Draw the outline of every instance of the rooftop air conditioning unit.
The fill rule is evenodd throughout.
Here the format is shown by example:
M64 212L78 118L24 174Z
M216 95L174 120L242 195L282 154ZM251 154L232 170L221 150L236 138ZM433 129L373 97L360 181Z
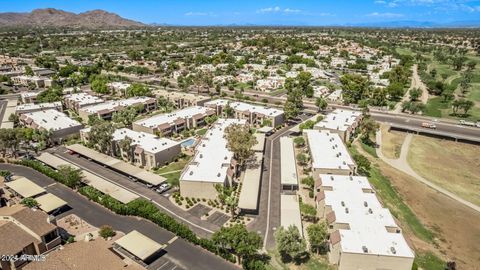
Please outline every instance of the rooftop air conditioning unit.
M396 254L396 249L393 247L390 248L390 249L393 254Z
M368 248L366 246L362 246L362 249L364 253L368 253Z
M368 211L370 214L373 214L373 211L370 207Z

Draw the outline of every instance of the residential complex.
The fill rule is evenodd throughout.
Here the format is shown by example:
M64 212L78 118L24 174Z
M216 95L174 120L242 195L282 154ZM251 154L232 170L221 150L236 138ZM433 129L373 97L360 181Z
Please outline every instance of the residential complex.
M356 172L356 165L350 156L348 151L342 140L338 134L329 131L309 130L303 130L306 137L312 162L312 168L314 177L318 177L319 174L329 174L352 175Z
M316 201L321 217L325 217L329 225L330 237L330 246L329 259L331 263L337 264L340 270L348 270L365 269L369 270L382 269L411 269L415 255L403 236L400 229L389 210L383 207L376 197L375 192L369 183L367 178L362 176L333 175L321 174L316 182Z
M156 109L156 100L152 98L146 97L133 97L133 98L118 100L112 100L101 103L94 105L83 107L78 110L79 115L84 121L88 121L89 116L96 116L103 119L111 119L114 113L123 109L129 107L137 105L143 105L144 111L151 111Z
M15 113L17 114L21 114L25 113L34 112L51 109L60 111L64 110L61 102L53 102L51 103L38 103L40 104L29 103L18 105L17 104Z
M333 133L337 133L341 137L344 142L348 141L356 130L361 121L362 117L362 113L358 111L347 110L341 109L337 109L330 113L327 114L323 120L315 124L314 128L320 130L327 130Z
M249 124L254 125L266 125L276 127L284 123L284 114L283 110L268 107L260 105L254 105L246 103L240 102L233 102L223 99L217 99L205 103L205 106L215 109L217 113L217 115L221 115L227 105L234 110L234 117L238 119L243 119L247 120Z
M79 130L83 127L81 123L68 117L68 116L61 112L51 109L46 110L38 111L35 112L25 113L20 116L20 122L25 126L33 128L39 130L45 130L51 132L51 138L56 141L58 141L70 135L78 134Z
M214 115L215 111L209 108L197 106L194 106L168 113L159 114L145 119L142 119L133 123L133 130L137 131L141 131L153 134L169 135L173 133L178 133L184 130L196 128L204 125L206 117Z
M281 137L280 140L281 162L281 181L282 191L293 191L298 190L298 179L296 163L295 159L295 155L293 139L289 137Z
M63 101L64 104L67 109L71 109L75 111L77 111L82 108L87 106L99 104L105 102L102 98L95 96L82 92L78 93L76 93L65 95Z
M196 106L202 106L211 99L210 97L188 93L158 89L153 92L158 97L162 97L171 102L175 105L177 109L182 109L187 107Z
M191 197L213 199L217 198L216 184L225 185L230 185L233 179L237 174L237 169L236 162L233 158L233 153L227 147L227 141L225 137L225 129L234 124L246 125L247 120L231 119L219 119L206 133L195 149L195 153L192 159L182 172L180 179L180 194L184 197Z

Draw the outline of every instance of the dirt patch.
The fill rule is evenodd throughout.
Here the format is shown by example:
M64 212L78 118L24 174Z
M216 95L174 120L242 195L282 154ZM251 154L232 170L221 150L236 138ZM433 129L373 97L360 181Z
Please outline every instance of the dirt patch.
M467 144L421 136L414 136L410 148L407 159L413 170L428 180L473 203L480 205L480 146Z
M384 125L381 126L382 137L382 141L381 150L384 156L391 159L395 159L400 157L401 149L401 148L406 136L406 133L401 132L397 131L389 131L389 130L388 126Z
M480 215L479 213L437 192L407 175L395 169L378 159L371 158L368 154L362 153L366 156L375 164L376 164L385 176L389 178L392 184L408 206L409 206L422 223L434 231L437 236L436 244L432 245L419 239L408 230L404 230L405 235L416 250L422 250L431 251L447 260L455 260L459 269L477 269L480 258L480 245L477 243L480 239ZM403 228L409 228L404 224L399 224ZM361 147L357 147L361 153Z

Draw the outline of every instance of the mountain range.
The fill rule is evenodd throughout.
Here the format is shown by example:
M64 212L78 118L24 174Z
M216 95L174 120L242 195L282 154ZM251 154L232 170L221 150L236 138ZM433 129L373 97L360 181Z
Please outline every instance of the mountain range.
M143 23L123 18L116 14L101 10L93 10L77 14L56 9L50 8L45 9L36 9L28 13L16 13L12 12L4 13L0 13L0 27L54 27L89 28L122 28L139 27L146 26Z

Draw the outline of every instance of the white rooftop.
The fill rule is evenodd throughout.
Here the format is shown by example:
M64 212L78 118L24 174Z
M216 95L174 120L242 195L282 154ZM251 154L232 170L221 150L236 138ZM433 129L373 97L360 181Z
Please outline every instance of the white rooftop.
M300 207L298 197L297 195L293 195L281 194L281 223L280 225L286 229L292 225L298 228L300 235L303 235Z
M132 146L137 145L146 151L152 153L157 153L174 146L180 144L180 142L175 141L165 138L160 138L154 135L147 133L134 131L130 129L125 128L121 128L116 130L113 134L113 140L116 141L122 140L126 137L132 139Z
M349 229L339 229L342 252L355 253L365 253L364 248L365 246L368 254L405 257L414 257L414 255L401 233L387 231L387 227L394 228L399 228L389 210L383 207L378 200L375 194L371 192L372 188L369 183L366 177L360 176L330 175L322 174L320 177L322 181L322 186L331 188L333 190L325 189L325 204L331 207L335 214L335 223L349 224ZM370 191L364 192L365 189Z
M326 129L345 131L353 124L355 123L362 113L358 111L346 110L341 109L337 109L325 116L323 120L315 124L315 128Z
M26 98L30 97L34 97L39 96L37 95L41 93L39 92L22 92L21 95L22 97Z
M31 103L26 103L21 105L17 105L16 107L16 111L25 111L40 110L51 109L62 108L62 103L60 102L53 102L51 103L41 103L37 104Z
M229 104L231 108L232 108L239 111L247 111L251 113L264 114L262 115L275 117L276 116L284 114L283 110L268 107L259 105L255 105L241 102L233 102L223 99L217 99L205 103L205 106L225 106Z
M89 113L98 113L99 111L106 110L113 110L118 107L128 107L137 104L144 103L151 99L152 98L146 97L133 97L131 98L119 100L113 100L98 104L89 106L83 108L81 109Z
M199 106L193 106L189 107L169 113L161 114L157 115L144 119L135 122L135 124L151 128L156 127L163 124L172 124L175 120L179 119L189 119L198 114L205 114L213 109Z
M297 174L295 156L294 152L293 139L289 137L280 137L281 163L281 185L298 185L298 178Z
M335 133L331 133L326 130L318 131L320 130L304 130L304 132L307 136L308 144L310 149L310 153L312 157L312 167L315 169L324 169L351 170L350 166L355 166L354 162L350 156L339 135Z
M203 182L224 183L226 178L228 168L234 153L227 149L227 141L224 135L224 132L227 127L234 124L246 125L246 120L234 119L219 119L206 133L195 149L196 154L184 171L181 176L180 181L196 181Z
M82 106L90 104L95 104L105 101L99 97L95 96L83 92L77 93L67 95L63 98L71 102L75 102Z
M81 126L81 123L68 117L67 115L63 113L53 109L46 110L22 114L33 120L33 122L43 129L47 130L51 130L55 131L77 126Z

